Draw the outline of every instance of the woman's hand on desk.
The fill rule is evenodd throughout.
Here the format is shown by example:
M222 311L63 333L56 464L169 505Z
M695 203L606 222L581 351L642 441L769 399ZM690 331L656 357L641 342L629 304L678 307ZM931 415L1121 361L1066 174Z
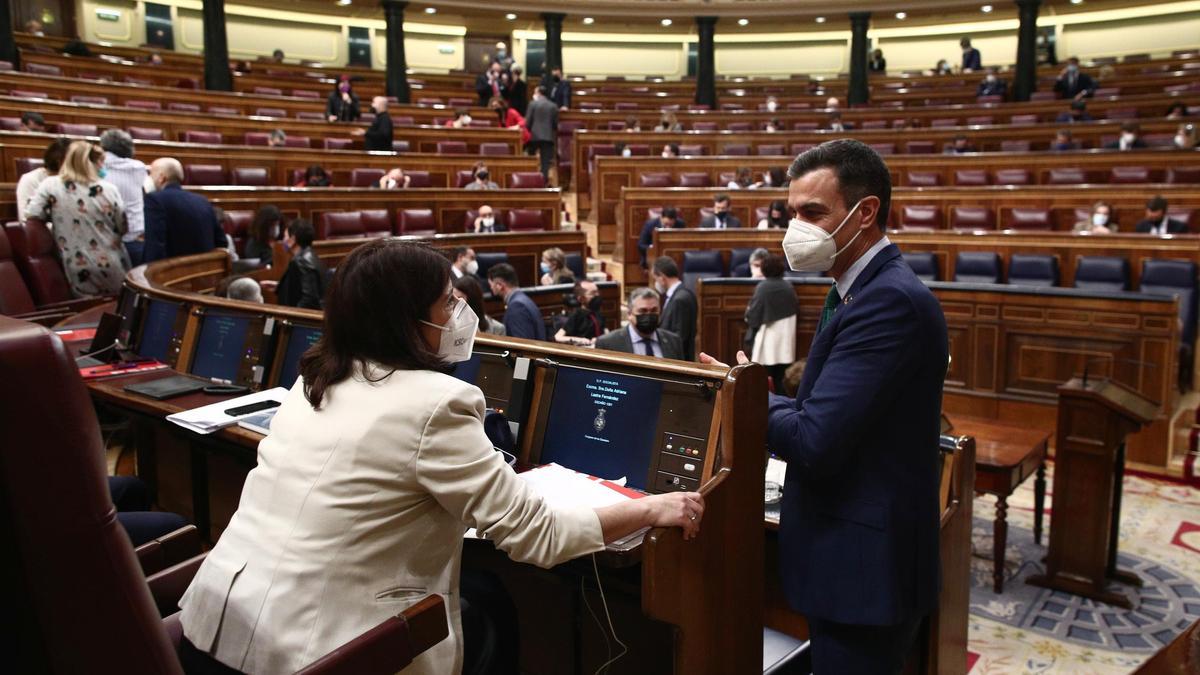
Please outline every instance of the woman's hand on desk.
M730 367L726 364L717 360L706 353L701 352L698 359L701 364L708 365L714 365L728 368ZM739 350L737 354L737 365L745 365L751 362L744 351Z
M624 537L644 527L682 527L685 540L694 538L698 533L704 510L704 501L702 495L696 492L677 492L649 496L597 509L605 542L611 542Z

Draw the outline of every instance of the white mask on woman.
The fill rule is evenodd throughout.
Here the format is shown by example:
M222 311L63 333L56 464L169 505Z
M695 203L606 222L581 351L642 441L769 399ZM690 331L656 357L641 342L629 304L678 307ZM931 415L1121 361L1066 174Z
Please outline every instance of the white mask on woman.
M782 244L788 263L792 270L799 272L823 272L829 270L833 265L835 258L855 241L862 232L861 228L847 244L840 249L836 248L835 236L846 223L861 204L861 200L852 207L843 220L833 232L827 232L816 225L796 218L791 220Z
M471 358L474 340L479 324L478 317L466 302L460 298L451 313L451 317L445 325L441 326L422 320L422 322L441 331L441 336L437 354L444 363L450 364L462 362Z
M1108 214L1100 213L1094 213L1092 216L1092 222L1094 226L1105 226L1107 223L1109 218Z

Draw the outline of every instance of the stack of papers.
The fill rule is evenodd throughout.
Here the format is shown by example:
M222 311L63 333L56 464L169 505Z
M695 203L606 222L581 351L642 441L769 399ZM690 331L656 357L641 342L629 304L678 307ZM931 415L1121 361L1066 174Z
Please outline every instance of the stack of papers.
M196 433L207 434L235 424L241 419L245 419L261 412L250 413L236 417L225 414L226 410L262 401L271 400L282 403L288 394L288 388L278 387L272 389L235 398L167 416L167 420Z

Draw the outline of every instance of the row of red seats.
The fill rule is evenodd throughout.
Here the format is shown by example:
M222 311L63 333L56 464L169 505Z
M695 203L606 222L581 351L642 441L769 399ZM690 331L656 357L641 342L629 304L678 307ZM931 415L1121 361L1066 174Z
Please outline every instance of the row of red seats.
M1166 183L1179 184L1200 182L1200 166L1179 166L1163 170L1140 166L1116 166L1105 172L1089 170L1077 167L1068 167L1049 169L1044 185L1070 185L1096 183L1121 184ZM999 169L989 172L983 169L967 169L954 171L954 186L1016 185L1021 186L1037 184L1034 173L1027 169ZM708 188L714 186L710 173L701 172L682 172L675 176L667 172L643 172L639 178L639 186L645 188L687 187L692 188ZM905 185L913 187L936 187L942 184L941 174L936 172L910 171L905 174ZM735 179L734 172L720 172L717 179L717 186L725 186Z
M900 208L897 226L901 229L916 230L950 229L963 231L992 230L997 229L997 212L994 208L962 205L951 206L945 211L938 205L905 205ZM1003 207L999 213L1001 229L1020 230L1056 230L1055 224L1069 218L1070 222L1065 224L1090 220L1092 209L1085 207L1057 208L1031 207ZM1168 208L1168 214L1171 218L1187 223L1190 231L1196 228L1197 209L1176 206ZM1131 231L1134 222L1122 223L1124 231Z

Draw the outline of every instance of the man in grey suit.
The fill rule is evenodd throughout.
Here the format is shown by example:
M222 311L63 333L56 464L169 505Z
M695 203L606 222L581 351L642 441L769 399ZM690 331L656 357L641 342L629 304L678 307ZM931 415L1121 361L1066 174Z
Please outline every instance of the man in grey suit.
M669 331L679 336L682 344L682 359L687 360L694 360L695 340L697 331L698 301L694 293L682 284L678 267L673 258L662 256L655 260L651 270L651 277L655 287L662 297L662 312L661 325Z
M556 147L559 109L548 99L548 89L543 85L536 88L532 101L527 106L526 121L526 126L531 135L531 139L526 146L530 153L535 150L540 154L540 169L549 186L549 170L554 158Z
M596 339L595 348L663 358L683 359L683 351L679 336L667 330L659 328L660 304L658 295L654 290L642 287L631 292L629 300L628 326L608 333Z
M700 223L700 228L713 228L717 229L738 228L742 227L741 221L729 212L730 208L730 197L726 194L717 194L713 200L713 215L707 216Z

